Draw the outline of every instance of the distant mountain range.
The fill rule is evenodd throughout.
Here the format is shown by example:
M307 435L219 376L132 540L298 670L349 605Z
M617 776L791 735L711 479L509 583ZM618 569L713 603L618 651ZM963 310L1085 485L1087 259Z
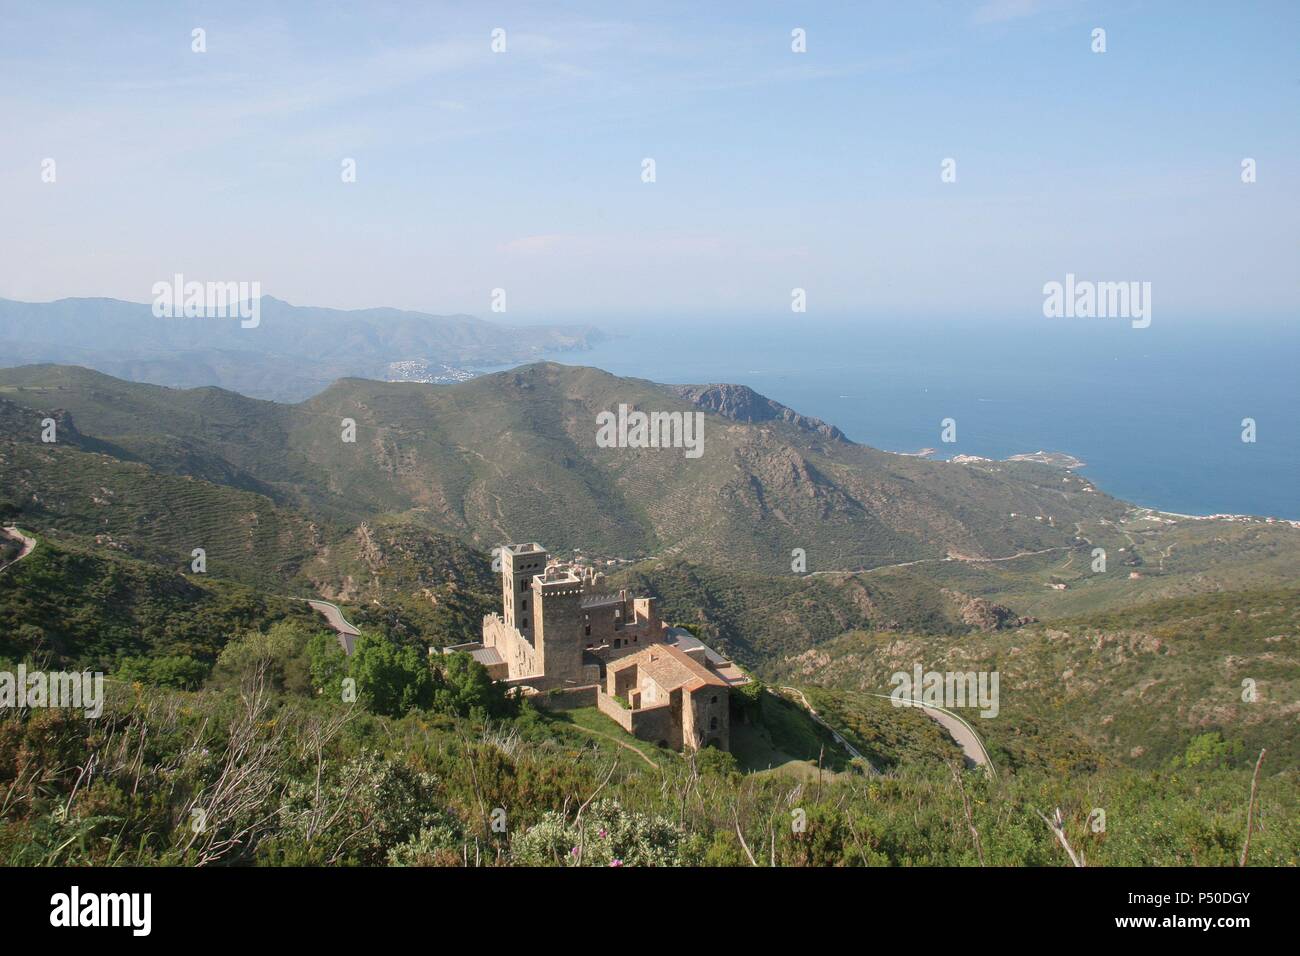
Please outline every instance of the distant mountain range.
M105 298L69 298L41 304L0 299L0 364L13 365L40 363L77 364L128 380L178 387L218 386L259 398L289 402L307 399L341 377L441 381L465 377L462 370L536 359L551 352L587 348L604 338L591 326L504 326L465 315L438 315L385 308L346 310L297 306L263 295L258 327L245 329L237 319L155 317L150 305Z

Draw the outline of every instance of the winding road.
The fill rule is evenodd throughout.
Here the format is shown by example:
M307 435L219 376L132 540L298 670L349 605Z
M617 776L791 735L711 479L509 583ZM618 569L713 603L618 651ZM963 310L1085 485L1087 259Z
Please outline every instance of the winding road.
M898 705L916 707L942 726L962 750L966 758L971 764L984 767L990 777L996 779L997 775L996 770L982 741L972 726L963 718L949 710L913 700L904 700ZM873 693L872 696L893 701L892 695Z
M336 605L323 600L313 599L308 599L309 605L325 616L330 627L337 632L340 645L347 655L352 654L356 637L360 635L360 631L345 619L340 608Z
M997 779L996 769L982 741L972 726L963 718L949 710L913 700L902 701L901 706L914 706L941 725L959 747L968 761L973 765L983 767L990 778ZM870 761L817 713L800 689L782 685L781 690L797 696L802 705L814 720L830 732L834 738L851 756L863 760L876 776L879 772ZM891 695L871 693L871 696L893 701Z
M22 543L22 549L16 558L0 566L1 572L26 557L36 548L36 539L24 535L16 526L7 526L0 529L0 534Z
M797 696L802 705L814 720L831 734L835 742L844 748L852 757L861 760L870 769L871 775L878 776L880 772L867 757L851 744L833 727L822 718L808 700L800 689L782 685L780 689Z

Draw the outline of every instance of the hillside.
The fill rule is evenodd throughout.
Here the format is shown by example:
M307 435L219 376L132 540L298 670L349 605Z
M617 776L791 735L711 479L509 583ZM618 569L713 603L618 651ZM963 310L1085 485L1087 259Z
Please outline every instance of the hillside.
M159 472L130 452L82 436L71 415L38 409L34 415L0 398L0 448L0 487L9 507L17 511L23 523L43 532L56 531L80 536L104 547L174 569L189 569L194 548L205 550L208 574L253 583L298 581L302 563L321 548L328 531L302 514L278 506L263 494L241 488L250 484L228 469L220 476L206 472L208 481L188 474ZM38 441L40 418L55 416L60 440L49 444ZM231 484L217 483L220 477L231 478Z
M182 390L125 382L85 369L44 365L0 371L0 506L38 531L61 534L177 570L188 569L194 547L206 549L209 574L300 595L316 592L347 603L376 626L446 644L469 630L496 599L486 568L490 547L507 540L538 539L559 554L576 547L593 556L642 559L622 582L660 596L667 616L694 625L751 667L788 656L855 630L960 634L1198 593L1274 587L1289 581L1300 555L1300 531L1290 525L1176 519L1123 505L1069 472L1035 463L945 463L889 454L847 442L830 427L737 386L663 387L590 369L543 363L450 386L344 380L298 406L267 402L213 388ZM704 417L704 454L688 460L680 449L600 448L595 443L595 415L622 404L687 412L697 401ZM41 420L57 420L59 442L40 442ZM1092 571L1095 546L1108 552L1106 573ZM356 421L356 442L341 441L343 419ZM807 574L792 569L795 548L806 553Z
M281 598L246 586L167 570L152 564L63 541L42 538L34 553L0 574L0 660L16 661L30 659L41 666L114 671L121 656L186 656L211 664L224 645L241 630L260 628L280 620L296 620L321 629L321 619L303 602Z
M909 629L948 635L964 634L974 629L1016 625L1016 615L1007 608L936 586L918 573L902 571L892 575L761 575L677 562L646 562L613 577L613 581L638 593L649 593L659 597L664 618L693 627L707 640L751 667L824 642L850 630L868 628L883 630Z
M614 377L596 369L540 364L444 386L347 379L298 406L265 403L215 389L175 390L124 382L84 370L39 366L0 371L0 397L31 409L66 409L81 431L160 471L249 489L317 516L352 523L387 513L405 513L429 527L467 539L485 549L506 540L534 538L557 550L575 548L628 557L655 555L769 573L788 573L793 548L805 550L809 570L852 569L956 555L990 558L1074 545L1076 522L1120 519L1127 509L1082 479L1035 463L952 464L878 452L781 416L745 423L705 410L704 454L688 460L680 449L598 448L595 415L623 404L666 413L699 410L690 402L646 381ZM341 441L343 419L356 422L356 442ZM1042 520L1008 520L1012 513L1042 516Z
M769 669L775 679L887 694L893 689L889 676L919 664L926 670L1000 672L1000 710L995 718L975 721L997 763L1012 767L1034 764L1077 769L1101 759L1157 768L1184 754L1193 738L1210 733L1225 740L1232 762L1245 766L1266 746L1276 768L1294 767L1300 758L1300 737L1295 733L1300 690L1300 590L1293 588L1263 591L1225 592L1170 600L1002 631L953 637L916 633L851 632L818 647L794 653ZM1245 699L1246 681L1253 681L1254 699Z

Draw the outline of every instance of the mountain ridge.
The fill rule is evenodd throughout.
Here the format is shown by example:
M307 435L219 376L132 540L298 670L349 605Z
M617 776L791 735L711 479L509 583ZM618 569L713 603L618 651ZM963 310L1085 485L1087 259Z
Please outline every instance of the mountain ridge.
M348 374L382 379L402 363L481 367L537 358L548 352L587 348L603 339L603 333L591 325L508 326L464 314L445 315L384 307L351 310L295 305L271 296L260 296L260 320L256 328L244 328L234 318L155 318L151 305L101 297L66 298L40 304L0 298L0 352L18 363L80 364L129 380L181 387L223 386L250 396L299 402Z
M314 397L290 406L211 387L181 390L118 380L100 373L47 365L0 370L0 397L27 409L66 409L81 432L165 473L209 479L267 495L273 502L352 524L379 514L403 513L484 547L526 536L558 549L581 547L625 557L675 556L788 574L793 549L804 549L811 569L858 569L955 554L992 558L1024 551L1073 547L1077 521L1120 518L1126 507L1079 478L1031 462L964 465L919 460L844 441L811 420L749 391L766 417L748 423L700 406L651 381L613 376L599 369L547 362L443 386L342 378ZM705 423L703 458L692 462L677 449L599 448L596 415L621 404L652 411L700 411ZM341 440L344 420L356 422L356 443ZM1050 521L1009 520L1010 513L1051 517Z

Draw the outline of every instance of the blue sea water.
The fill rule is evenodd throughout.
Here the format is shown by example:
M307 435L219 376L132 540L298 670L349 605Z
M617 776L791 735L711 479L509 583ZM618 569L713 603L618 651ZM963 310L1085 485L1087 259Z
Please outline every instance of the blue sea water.
M1067 452L1087 462L1082 472L1109 493L1138 504L1188 514L1239 513L1300 519L1300 331L1293 322L1181 321L1156 317L1149 328L1134 329L1124 320L1074 319L979 322L676 321L606 326L615 336L590 351L559 356L564 363L596 366L616 374L672 383L741 383L800 412L835 424L854 440L893 452L934 448L939 459L962 453L997 458L1040 450ZM957 443L940 442L941 420L956 419ZM1242 442L1242 419L1256 421L1256 442Z

